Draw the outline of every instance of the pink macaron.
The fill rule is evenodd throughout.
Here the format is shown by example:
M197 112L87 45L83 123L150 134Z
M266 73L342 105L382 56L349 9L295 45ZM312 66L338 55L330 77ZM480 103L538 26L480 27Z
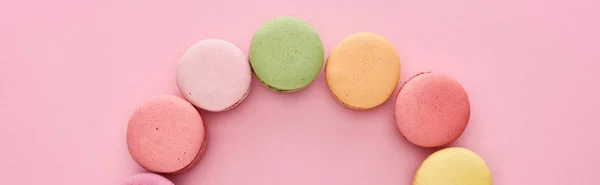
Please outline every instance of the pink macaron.
M173 185L175 184L166 178L160 175L152 173L140 173L132 176L124 183L121 185Z
M397 96L395 103L395 116L397 125L401 133L409 142L422 147L439 147L450 143L456 140L464 131L469 121L470 115L470 102L467 94L459 82L448 76L440 73L435 73L428 72L418 74L407 81L402 87Z
M197 107L209 111L216 112L228 110L233 108L243 101L247 96L249 92L252 78L251 67L244 53L238 47L231 43L220 39L206 39L198 42L191 46L183 55L178 64L176 75L176 79L179 90L187 100Z
M146 102L139 106L130 118L126 135L127 146L130 153L134 160L142 167L150 171L158 173L177 173L185 171L193 166L200 158L206 146L206 139L205 128L201 116L192 104L179 97L171 95L162 95L153 97Z

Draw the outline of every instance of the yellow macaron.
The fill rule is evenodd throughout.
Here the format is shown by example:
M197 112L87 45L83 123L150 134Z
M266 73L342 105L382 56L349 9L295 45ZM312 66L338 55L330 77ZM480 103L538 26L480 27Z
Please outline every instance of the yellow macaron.
M416 172L413 182L413 185L491 185L492 183L490 171L483 159L473 152L464 148L456 147L450 147L435 152L425 159L419 168Z
M370 109L382 104L391 96L397 86L400 75L400 60L398 55L392 44L382 37L373 33L363 32L353 34L342 40L331 52L327 60L326 67L326 77L327 83L334 97L342 104L349 108L361 110Z

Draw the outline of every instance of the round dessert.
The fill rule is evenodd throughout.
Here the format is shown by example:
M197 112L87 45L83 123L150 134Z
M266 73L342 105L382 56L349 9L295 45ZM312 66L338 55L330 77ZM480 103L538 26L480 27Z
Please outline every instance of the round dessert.
M413 181L413 185L491 185L492 183L491 175L487 165L478 155L466 149L458 147L451 147L435 152L425 159L416 172Z
M190 168L198 161L203 152L206 145L206 139L205 128L201 116L192 104L179 97L171 95L160 95L152 98L138 107L131 117L127 128L126 139L129 152L135 161L144 168L152 172L161 173L177 173L182 172Z
M431 73L427 72L418 74L407 81L398 93L395 104L395 117L398 128L404 137L413 144L423 147L439 147L450 143L456 140L464 131L468 123L470 116L470 103L466 92L458 82L449 76L439 73Z
M324 53L322 44L318 35L312 27L302 20L292 17L278 17L263 24L255 33L252 39L250 47L249 58L252 69L258 80L269 89L280 92L291 92L300 90L310 84L318 74L323 64Z
M191 46L183 55L177 66L176 79L177 85L180 91L187 100L197 107L209 111L216 112L228 110L234 107L243 101L249 92L252 78L251 68L243 52L232 43L218 39L206 39L198 42Z
M160 175L152 173L140 173L130 177L123 185L173 185L175 184L166 178Z
M392 44L382 37L373 33L368 33L356 33L347 37L338 44L331 52L327 60L325 71L327 83L333 95L341 104L352 109L363 110L370 109L378 106L385 102L393 93L397 86L400 75L400 60L398 55Z

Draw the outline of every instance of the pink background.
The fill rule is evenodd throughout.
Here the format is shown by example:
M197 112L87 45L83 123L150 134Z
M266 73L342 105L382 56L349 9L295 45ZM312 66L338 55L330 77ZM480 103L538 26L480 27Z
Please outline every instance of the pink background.
M240 1L174 0L5 0L0 2L0 173L1 184L20 185L50 184L73 185L116 185L134 173L144 171L130 158L125 145L125 131L128 117L138 104L151 96L164 93L178 94L175 82L175 64L187 47L200 39L214 37L231 41L247 53L253 32L264 22L277 16L294 15L312 24L322 38L327 56L333 46L347 35L361 31L371 31L388 38L396 47L402 60L402 82L419 71L436 71L448 73L461 82L471 98L472 114L470 125L460 139L451 145L466 147L479 154L489 164L495 185L597 184L600 149L600 97L600 28L598 24L600 0L516 0L494 1L468 0L363 0L310 0L301 1L265 0ZM250 97L238 107L226 113L202 113L210 133L208 150L200 163L188 173L169 177L179 185L308 185L365 185L409 185L420 161L434 150L415 147L404 140L394 125L392 100L370 111L353 111L343 107L331 96L322 73L309 87L297 93L283 94L269 91L254 80Z

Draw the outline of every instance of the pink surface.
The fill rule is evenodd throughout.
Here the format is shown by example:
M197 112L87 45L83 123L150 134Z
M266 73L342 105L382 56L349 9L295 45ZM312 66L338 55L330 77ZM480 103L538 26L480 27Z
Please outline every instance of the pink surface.
M183 96L194 105L205 110L215 112L232 109L246 98L249 93L252 77L250 65L244 53L236 46L230 42L218 39L206 39L198 42L188 48L178 63L176 75L177 86Z
M128 154L125 139L127 120L137 105L151 96L163 93L177 93L175 82L175 64L190 45L203 38L220 38L234 43L247 53L252 35L262 22L281 15L293 15L303 18L313 26L323 40L326 54L343 38L354 32L371 31L386 37L396 48L402 59L402 82L419 71L440 71L457 78L470 95L472 111L470 123L464 134L452 145L465 147L479 154L489 165L495 185L535 184L552 185L594 185L600 160L599 86L600 72L600 27L598 23L600 0L517 0L495 1L465 0L452 1L436 0L413 1L403 0L290 1L262 0L237 2L193 0L171 1L145 0L58 0L54 1L28 0L10 1L0 1L0 167L3 183L15 185L50 184L73 185L98 185L119 184L135 173L143 171ZM300 92L285 94L269 91L254 80L250 96L239 106L228 112L202 114L209 132L208 147L202 160L190 171L172 177L177 185L217 184L222 185L308 184L315 185L345 184L409 185L419 164L432 150L418 148L402 139L393 119L393 100L369 111L353 111L341 105L330 95L322 72L313 83Z
M464 131L470 119L470 103L466 92L459 82L444 73L436 72L419 73L408 80L401 86L397 96L394 100L394 116L399 129L403 136L409 141L417 146L428 147L442 147L458 139Z

